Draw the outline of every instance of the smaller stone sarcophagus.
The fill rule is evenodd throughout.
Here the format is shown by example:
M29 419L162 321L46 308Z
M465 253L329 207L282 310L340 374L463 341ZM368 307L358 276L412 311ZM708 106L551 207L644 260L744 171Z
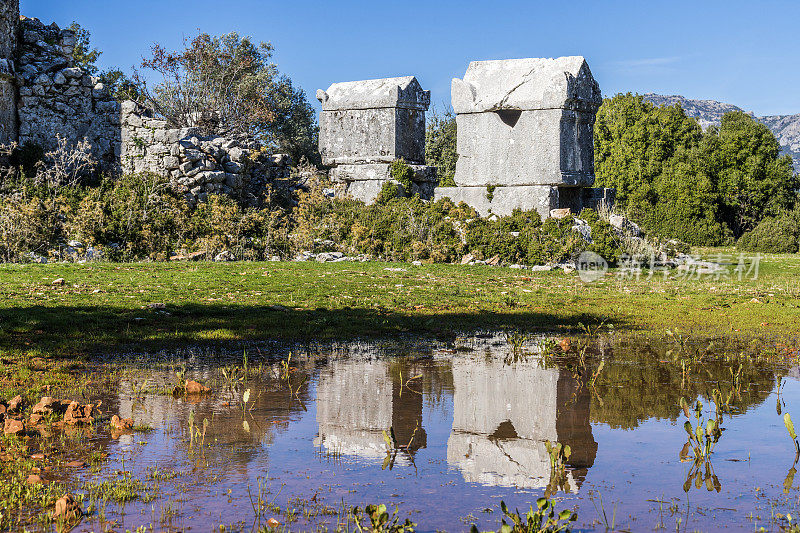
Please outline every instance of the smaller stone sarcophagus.
M411 191L403 191L407 194L418 193L427 198L431 196L436 183L435 168L424 166L425 150L425 113L430 103L430 92L423 90L414 76L346 82L332 84L326 91L318 90L316 96L323 106L320 121L319 147L324 165L331 166L330 177L341 186L341 191L368 202L374 200L384 183L391 179L390 167L393 160L402 159L415 170Z

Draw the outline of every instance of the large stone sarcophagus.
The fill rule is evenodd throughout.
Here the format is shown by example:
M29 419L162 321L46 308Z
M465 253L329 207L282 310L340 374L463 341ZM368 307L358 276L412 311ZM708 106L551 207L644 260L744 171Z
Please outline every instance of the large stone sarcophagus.
M583 57L574 56L552 59L544 58L480 61L471 62L463 79L452 79L452 104L457 116L457 141L458 159L454 179L457 187L437 188L436 195L465 201L483 213L509 214L514 208L536 209L545 217L551 209L568 207L576 211L593 201L599 193L589 188L594 182L593 129L596 112L603 101L600 89Z
M321 103L319 146L324 165L332 167L330 173L332 180L342 186L342 192L366 201L372 201L386 182L390 180L390 167L393 160L402 159L414 169L411 191L404 191L408 194L419 193L424 197L430 197L436 182L435 168L424 166L425 153L425 113L430 103L430 92L423 90L414 76L334 83L326 91L318 90L316 96Z

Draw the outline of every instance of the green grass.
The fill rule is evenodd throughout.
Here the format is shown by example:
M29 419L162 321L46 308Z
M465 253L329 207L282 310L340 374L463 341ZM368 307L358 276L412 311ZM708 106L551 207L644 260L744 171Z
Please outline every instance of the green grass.
M612 271L602 281L586 284L576 275L559 271L539 273L496 267L386 263L173 263L26 265L0 266L0 356L74 357L130 349L149 351L176 345L271 339L318 341L409 333L434 336L456 332L512 327L527 331L576 332L580 323L611 322L617 331L637 332L678 328L694 334L709 335L728 333L794 335L800 319L800 256L778 255L763 259L758 280L677 279L621 280ZM65 285L51 285L56 278L64 278Z

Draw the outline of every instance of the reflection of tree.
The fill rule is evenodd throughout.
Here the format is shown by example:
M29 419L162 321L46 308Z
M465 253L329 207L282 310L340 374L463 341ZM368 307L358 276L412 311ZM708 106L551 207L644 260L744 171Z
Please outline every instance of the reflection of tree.
M589 422L589 399L585 387L580 387L570 373L541 368L536 361L519 361L509 366L494 358L458 356L452 361L454 419L447 452L448 463L458 466L466 480L491 485L544 488L550 479L550 460L544 440L571 445L573 452L567 464L573 468L569 475L579 484L588 468L593 464L597 450Z
M273 373L251 375L233 390L214 390L212 394L192 397L177 397L155 394L137 395L132 384L125 382L120 383L119 410L122 417L131 417L138 423L175 431L182 435L184 440L189 441L189 415L194 412L194 424L201 426L205 418L209 421L204 442L214 445L205 447L204 454L225 454L226 460L221 464L245 465L256 451L256 445L272 443L276 430L286 428L303 410L303 403L308 401L308 389L306 385L302 386L294 398L290 396L286 384ZM169 383L172 377L169 373L150 372L149 379ZM245 389L251 389L246 416L240 403ZM307 381L307 373L298 369L296 381ZM242 422L248 420L249 431L245 431ZM229 455L231 445L235 445L233 456Z
M742 412L764 401L774 386L775 378L774 368L748 358L729 362L719 357L705 356L701 361L693 363L686 376L682 376L680 364L667 360L666 354L671 347L668 343L641 342L637 343L615 343L613 356L607 352L605 367L596 382L596 389L601 401L593 397L591 408L591 421L608 424L612 427L628 429L637 427L640 422L651 418L676 420L680 412L679 401L682 396L692 403L698 396L709 398L713 389L717 388L726 396L733 388L730 369L742 364L740 380L743 384L732 402L736 412Z

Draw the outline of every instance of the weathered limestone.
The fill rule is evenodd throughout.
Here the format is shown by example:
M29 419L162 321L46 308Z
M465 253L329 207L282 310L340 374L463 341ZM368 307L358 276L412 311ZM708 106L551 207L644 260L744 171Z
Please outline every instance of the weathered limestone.
M151 172L170 178L173 183L182 190L190 204L205 200L209 193L226 194L256 205L267 184L288 177L290 169L290 157L285 154L266 155L257 144L215 136L205 138L197 128L169 129L165 120L152 117L150 112L130 100L121 104L121 150L120 155L123 173Z
M19 16L19 0L0 0L0 144L9 144L17 139L16 95L15 82L15 71L14 58L17 47Z
M105 170L114 171L118 169L120 150L120 104L110 96L102 83L82 68L75 66L72 55L77 38L72 31L59 29L55 24L46 26L36 18L19 17L20 40L17 53L19 60L16 79L18 90L17 112L19 123L18 138L20 145L31 144L50 150L58 146L58 137L66 138L70 144L86 139L92 145L92 154Z
M471 62L463 79L453 79L451 89L453 107L456 113L458 158L454 179L458 188L438 188L435 196L463 199L484 215L490 212L500 215L509 214L514 208L535 209L546 217L552 208L569 207L577 211L594 195L582 192L594 183L593 126L596 112L602 102L601 92L583 57L576 56L553 59L537 58Z
M329 177L339 185L338 192L369 202L373 201L384 184L390 181L390 163L397 159L404 159L415 171L411 191L402 191L406 194L418 193L425 198L430 198L436 182L435 168L424 166L425 113L430 103L430 92L422 89L414 76L357 81L332 84L326 91L318 90L316 95L321 104L319 147L324 164L332 166Z
M526 488L544 488L549 483L550 463L544 440L571 445L572 453L568 463L572 469L568 475L569 487L575 492L594 462L598 446L592 434L589 416L589 398L585 385L581 387L572 375L553 368L544 370L536 362L522 361L509 365L500 360L480 356L459 356L452 361L453 387L453 424L447 447L447 464L457 467L466 481L490 485Z

